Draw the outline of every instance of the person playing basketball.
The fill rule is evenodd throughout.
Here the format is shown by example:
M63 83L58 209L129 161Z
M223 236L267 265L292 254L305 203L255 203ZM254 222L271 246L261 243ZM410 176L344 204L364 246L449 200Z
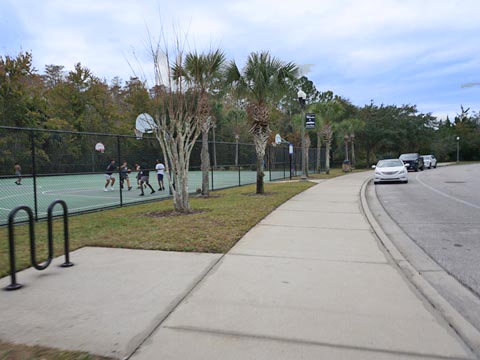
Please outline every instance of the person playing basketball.
M126 181L128 187L128 191L129 191L133 188L132 187L130 183L130 180L128 175L131 171L132 170L128 169L127 163L128 162L124 161L120 168L120 188L123 189L124 187L124 182Z
M151 194L155 193L155 191L149 183L149 171L148 166L145 160L143 158L140 163L140 174L141 172L140 184L141 194L138 196L144 196L144 186L142 185L146 184L151 190Z
M114 189L113 184L114 186L115 180L115 176L114 178L113 173L116 169L115 162L114 158L113 160L112 158L109 164L106 169L105 174L105 178L106 182L104 188L104 192L108 191L108 189L107 188L110 183L110 190L113 191Z
M157 172L157 179L159 187L158 191L160 191L165 190L163 181L164 175L165 166L164 165L161 161L157 159L155 168Z
M21 179L22 181L21 172L21 167L19 163L15 163L14 166L15 175L17 176L17 181L16 179L15 184L20 185L21 185Z

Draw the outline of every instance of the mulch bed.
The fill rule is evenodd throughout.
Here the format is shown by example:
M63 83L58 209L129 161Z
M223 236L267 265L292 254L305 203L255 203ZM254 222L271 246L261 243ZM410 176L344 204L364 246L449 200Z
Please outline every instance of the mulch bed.
M144 216L156 218L166 217L179 216L185 216L197 214L204 212L208 210L192 210L188 213L184 213L173 210L168 210L164 211L156 211L143 214L140 216Z
M252 193L243 193L240 195L249 196L271 196L277 194L274 192L266 192L262 194Z

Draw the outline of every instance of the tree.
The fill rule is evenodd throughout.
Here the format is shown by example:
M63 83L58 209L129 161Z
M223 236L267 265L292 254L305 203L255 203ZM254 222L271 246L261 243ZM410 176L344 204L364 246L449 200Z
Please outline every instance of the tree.
M317 126L317 137L325 142L325 154L326 160L325 165L327 174L329 174L330 166L330 152L334 131L332 125L332 121L339 119L342 115L344 111L344 108L338 96L333 97L333 92L329 91L322 94L322 101L311 107L313 111L319 114L321 126Z
M239 165L239 157L238 159L239 151L239 145L240 139L245 128L247 123L246 124L247 117L246 113L241 109L235 108L231 108L226 114L225 118L226 118L228 126L227 127L227 131L231 134L233 134L233 139L235 143L235 166L238 167Z
M21 52L15 57L5 56L0 58L0 117L2 125L33 128L38 127L45 121L45 114L44 91L43 82L33 66L33 58L31 53L27 52L25 53Z
M352 166L355 166L356 160L355 149L354 145L356 137L356 134L362 130L365 124L360 120L356 118L349 118L341 121L338 125L338 129L342 136L345 144L345 151L346 155L345 159L348 160L348 150L347 146L349 141L351 144L351 157L350 159Z
M265 154L267 142L271 132L270 127L269 106L279 101L288 87L288 81L293 81L297 75L298 71L298 67L292 62L286 63L272 56L267 52L262 52L258 53L252 52L248 58L247 63L241 72L234 61L229 64L227 70L227 82L231 86L238 96L245 99L247 103L246 108L248 117L250 124L250 133L253 135L257 158L257 171L256 194L264 194L264 166L263 162Z
M184 66L183 50L177 38L174 47L171 51L166 43L162 48L160 42L155 45L150 44L151 55L153 60L156 83L155 92L155 135L163 152L165 166L169 179L170 190L173 195L173 202L175 210L182 213L191 213L188 188L188 175L190 160L190 156L196 141L201 132L204 99L199 88L186 86L182 74L187 72Z
M222 67L225 61L225 55L220 49L205 54L191 53L187 54L181 68L174 69L174 74L183 78L190 87L194 88L199 95L199 108L198 113L202 136L201 162L202 180L202 186L201 193L205 196L209 196L209 178L210 158L208 148L208 134L213 122L213 118L211 115L210 94L215 91L221 79L221 73Z

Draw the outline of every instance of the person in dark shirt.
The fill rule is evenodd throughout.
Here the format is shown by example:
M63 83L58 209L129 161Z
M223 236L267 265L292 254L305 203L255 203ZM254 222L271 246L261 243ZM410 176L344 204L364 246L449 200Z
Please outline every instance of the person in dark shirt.
M132 188L130 182L128 174L132 171L128 168L127 162L125 161L124 161L120 168L120 188L123 189L124 187L124 182L126 181L128 187L128 191L130 191Z
M105 179L106 181L104 189L105 192L109 190L107 188L110 183L110 190L113 191L114 189L113 184L114 186L115 180L115 178L113 174L117 167L115 165L115 160L113 159L112 158L109 164L106 169L105 174Z
M154 189L152 187L149 183L149 169L147 164L145 160L143 158L140 163L140 171L141 175L140 180L140 184L141 194L138 196L144 196L144 186L142 185L146 184L151 190L151 194L155 193Z

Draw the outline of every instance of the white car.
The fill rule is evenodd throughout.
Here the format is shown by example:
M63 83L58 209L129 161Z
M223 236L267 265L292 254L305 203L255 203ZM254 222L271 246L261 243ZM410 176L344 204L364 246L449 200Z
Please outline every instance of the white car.
M437 166L437 160L434 155L420 155L423 157L424 161L424 167L429 169L438 167Z
M389 159L385 160L381 160L375 165L371 167L375 169L374 183L377 184L381 182L399 182L408 183L408 173L405 165L402 160L398 159Z

